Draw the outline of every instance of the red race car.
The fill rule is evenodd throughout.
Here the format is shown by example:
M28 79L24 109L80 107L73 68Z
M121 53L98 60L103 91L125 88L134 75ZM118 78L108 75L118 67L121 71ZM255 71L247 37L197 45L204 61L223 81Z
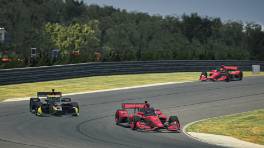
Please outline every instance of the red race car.
M219 68L221 69L212 70L209 72L209 76L208 76L207 72L202 72L200 76L200 80L203 81L211 80L212 81L224 81L228 82L231 81L242 80L243 78L243 72L240 70L239 70L237 66L225 66L223 65Z
M151 107L146 107L146 103L123 103L122 105L122 109L118 109L116 112L115 117L115 121L117 125L125 125L129 127L134 130L151 131L162 131L163 129L169 131L175 132L179 132L180 130L180 123L177 116L170 116L167 120L167 116L162 113L159 109L155 109ZM132 109L133 110L128 110L128 109Z

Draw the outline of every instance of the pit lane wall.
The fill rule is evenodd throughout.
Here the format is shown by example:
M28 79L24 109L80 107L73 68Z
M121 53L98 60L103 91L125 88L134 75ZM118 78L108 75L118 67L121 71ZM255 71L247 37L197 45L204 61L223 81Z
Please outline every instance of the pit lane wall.
M192 72L207 71L212 69L217 68L222 65L233 65L238 66L241 70L246 71L244 70L251 71L252 69L252 65L260 65L262 72L264 69L264 61L250 61L244 60L240 61L236 60L168 60L164 61L144 61L122 62L105 62L83 63L79 64L57 65L53 66L33 67L24 68L8 69L0 69L0 85L15 84L20 83L35 82L53 80L82 77L91 76L123 74L131 74L148 73L171 72Z

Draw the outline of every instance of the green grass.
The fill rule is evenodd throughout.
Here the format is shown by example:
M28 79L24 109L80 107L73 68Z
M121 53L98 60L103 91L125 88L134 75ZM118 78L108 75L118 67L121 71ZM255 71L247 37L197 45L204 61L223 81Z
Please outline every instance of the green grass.
M133 86L140 85L159 83L171 82L194 81L199 79L200 72L179 72L175 73L165 73L143 74L124 75L102 76L87 77L81 78L69 79L52 81L32 83L17 84L13 85L8 85L0 86L0 101L11 98L35 96L37 91L49 91L53 88L64 93L81 92L86 91L90 91L116 88ZM244 76L252 76L252 72L244 72ZM264 72L262 72L256 75L264 75Z
M221 135L230 136L246 141L260 144L264 145L264 109L259 109L261 110L257 110L249 112L244 113L225 116L210 119L198 122L187 127L187 132L191 132L206 133Z

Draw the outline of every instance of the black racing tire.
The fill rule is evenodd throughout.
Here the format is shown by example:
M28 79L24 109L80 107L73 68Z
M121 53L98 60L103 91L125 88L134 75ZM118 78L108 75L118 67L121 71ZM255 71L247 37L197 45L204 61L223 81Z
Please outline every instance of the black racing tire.
M181 127L180 122L177 116L170 116L168 122L169 126L172 122L177 122L178 126L179 130L180 129L180 125Z
M116 121L116 125L119 125L122 121L123 120L118 117Z
M175 121L179 123L179 120L177 116L170 116L168 122L169 124Z
M204 71L200 74L203 75L207 78L207 76L208 76L206 71Z
M230 77L230 75L227 71L226 74L227 78L225 80L226 82L230 82L231 75Z
M40 117L40 115L41 117L43 112L40 114L38 113L38 109L42 107L41 105L37 105L36 108L35 115Z
M119 123L120 120L119 119L119 114L118 116L119 110L120 109L118 109L115 114L115 121L116 125L119 125L120 121Z
M79 104L76 102L71 102L72 107L76 107L78 110L77 114L76 112L72 113L72 116L76 116L75 117L79 116L80 110Z
M49 114L56 114L56 112L53 108L54 105L52 104L48 104L48 108L50 108L48 110Z
M115 119L116 125L119 125L121 123L129 123L129 118L127 117L123 117L125 116L121 117L119 115L120 111L124 111L128 112L126 110L122 109L118 109L115 114Z
M33 106L31 101L30 99L29 108L29 110L32 114L32 108Z
M120 124L120 120L117 116L116 121L116 125L119 125Z
M33 106L37 106L41 104L40 99L39 101L35 101L33 100L37 98L30 98L29 109L30 112L34 111L33 110Z
M225 80L226 82L230 82L230 78L228 76Z
M78 104L79 103L75 103L74 101L73 107L76 107L78 110L77 114L76 112L71 115L76 117L79 116L80 112L80 108Z
M243 72L241 71L239 75L239 80L241 81L243 78Z

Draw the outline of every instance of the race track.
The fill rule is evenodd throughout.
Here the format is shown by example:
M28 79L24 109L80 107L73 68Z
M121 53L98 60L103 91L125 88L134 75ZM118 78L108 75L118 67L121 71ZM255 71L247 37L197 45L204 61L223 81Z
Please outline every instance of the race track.
M114 114L116 109L120 108L121 103L128 102L144 102L144 100L148 100L154 108L160 108L166 115L178 115L182 125L200 119L222 115L247 111L255 109L264 108L264 77L252 77L246 78L242 81L232 82L219 82L215 83L209 82L198 82L179 84L124 90L72 96L73 99L79 102L81 110L80 117L73 117L69 116L57 117L52 116L48 117L37 117L29 112L28 101L16 102L0 103L0 147L3 148L89 148L146 148L164 148L166 147L195 148L217 147L216 146L205 144L189 138L183 133L166 133L142 132L132 131L131 129L114 125Z

